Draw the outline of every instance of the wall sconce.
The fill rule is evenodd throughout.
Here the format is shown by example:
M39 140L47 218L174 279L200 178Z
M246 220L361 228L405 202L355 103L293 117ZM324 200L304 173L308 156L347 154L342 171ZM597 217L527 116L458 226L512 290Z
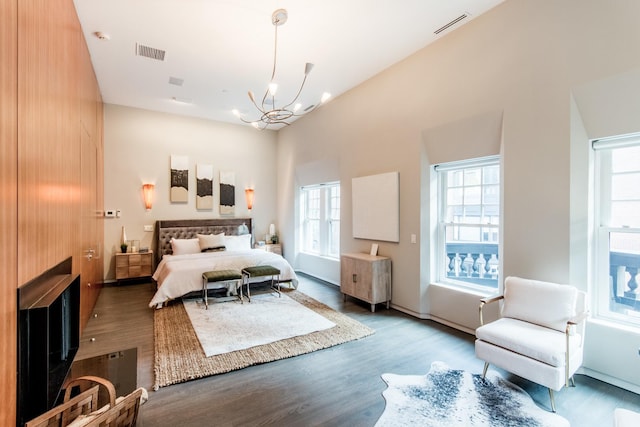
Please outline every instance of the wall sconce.
M252 188L246 188L245 191L246 201L248 210L252 210L254 199L254 189Z
M147 211L150 211L152 207L153 196L154 190L154 185L152 184L143 184L142 188L145 207Z

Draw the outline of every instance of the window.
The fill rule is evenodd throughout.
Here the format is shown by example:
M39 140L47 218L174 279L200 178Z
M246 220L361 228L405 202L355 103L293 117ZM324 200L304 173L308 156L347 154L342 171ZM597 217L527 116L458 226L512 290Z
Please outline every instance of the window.
M439 281L476 288L498 290L499 262L498 258L500 219L500 169L498 156L461 162L448 163L435 166L438 182L438 227L437 254L438 264L437 273Z
M640 298L637 287L637 275L640 262L640 135L599 140L593 142L595 165L595 238L596 278L595 282L596 306L596 316L628 324L640 325Z
M339 258L340 248L340 183L328 183L318 185L302 187L300 194L301 231L300 235L302 252L323 256Z

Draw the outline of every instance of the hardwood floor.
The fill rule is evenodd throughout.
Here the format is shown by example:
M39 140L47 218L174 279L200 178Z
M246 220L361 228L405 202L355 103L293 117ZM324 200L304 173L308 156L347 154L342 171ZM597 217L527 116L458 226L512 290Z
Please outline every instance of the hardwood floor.
M369 311L369 305L351 298L344 302L338 287L301 275L299 290L375 329L376 333L369 337L305 355L252 367L229 373L153 390L153 311L147 305L154 293L153 285L148 283L105 287L101 292L94 313L85 330L76 360L134 347L138 349L138 385L149 389L149 401L141 407L138 426L234 426L257 425L303 426L373 426L383 411L385 403L381 393L387 388L379 376L386 372L401 374L426 374L432 361L443 361L453 368L481 372L483 363L474 356L473 336L431 321L417 319L394 310L385 310L381 304L374 314ZM613 426L612 416L614 408L619 407L640 411L640 396L636 394L582 375L576 375L576 388L565 389L555 394L558 413L568 419L572 426ZM503 372L504 376L524 388L542 408L549 408L548 393L545 388Z

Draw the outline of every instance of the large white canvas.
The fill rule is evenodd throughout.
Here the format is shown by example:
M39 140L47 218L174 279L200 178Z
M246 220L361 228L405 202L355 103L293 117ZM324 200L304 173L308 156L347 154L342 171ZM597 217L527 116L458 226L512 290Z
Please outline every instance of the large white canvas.
M353 237L365 239L395 242L399 242L399 172L391 172L371 176L352 178L352 221Z

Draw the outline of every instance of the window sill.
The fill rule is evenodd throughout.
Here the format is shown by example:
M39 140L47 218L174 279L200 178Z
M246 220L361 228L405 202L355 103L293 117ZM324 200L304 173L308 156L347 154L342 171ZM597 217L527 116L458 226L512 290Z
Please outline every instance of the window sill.
M640 335L640 326L636 326L627 324L604 318L592 318L587 318L587 323L597 325L603 327L614 329L624 332L629 333Z
M474 287L444 282L434 282L431 286L436 286L458 292L476 296L483 298L493 296L499 294L498 290L490 289L483 290Z
M326 260L339 262L341 258L337 257L330 256L324 255L322 255L315 253L300 251L299 254L301 254L305 256L308 256L322 259Z

